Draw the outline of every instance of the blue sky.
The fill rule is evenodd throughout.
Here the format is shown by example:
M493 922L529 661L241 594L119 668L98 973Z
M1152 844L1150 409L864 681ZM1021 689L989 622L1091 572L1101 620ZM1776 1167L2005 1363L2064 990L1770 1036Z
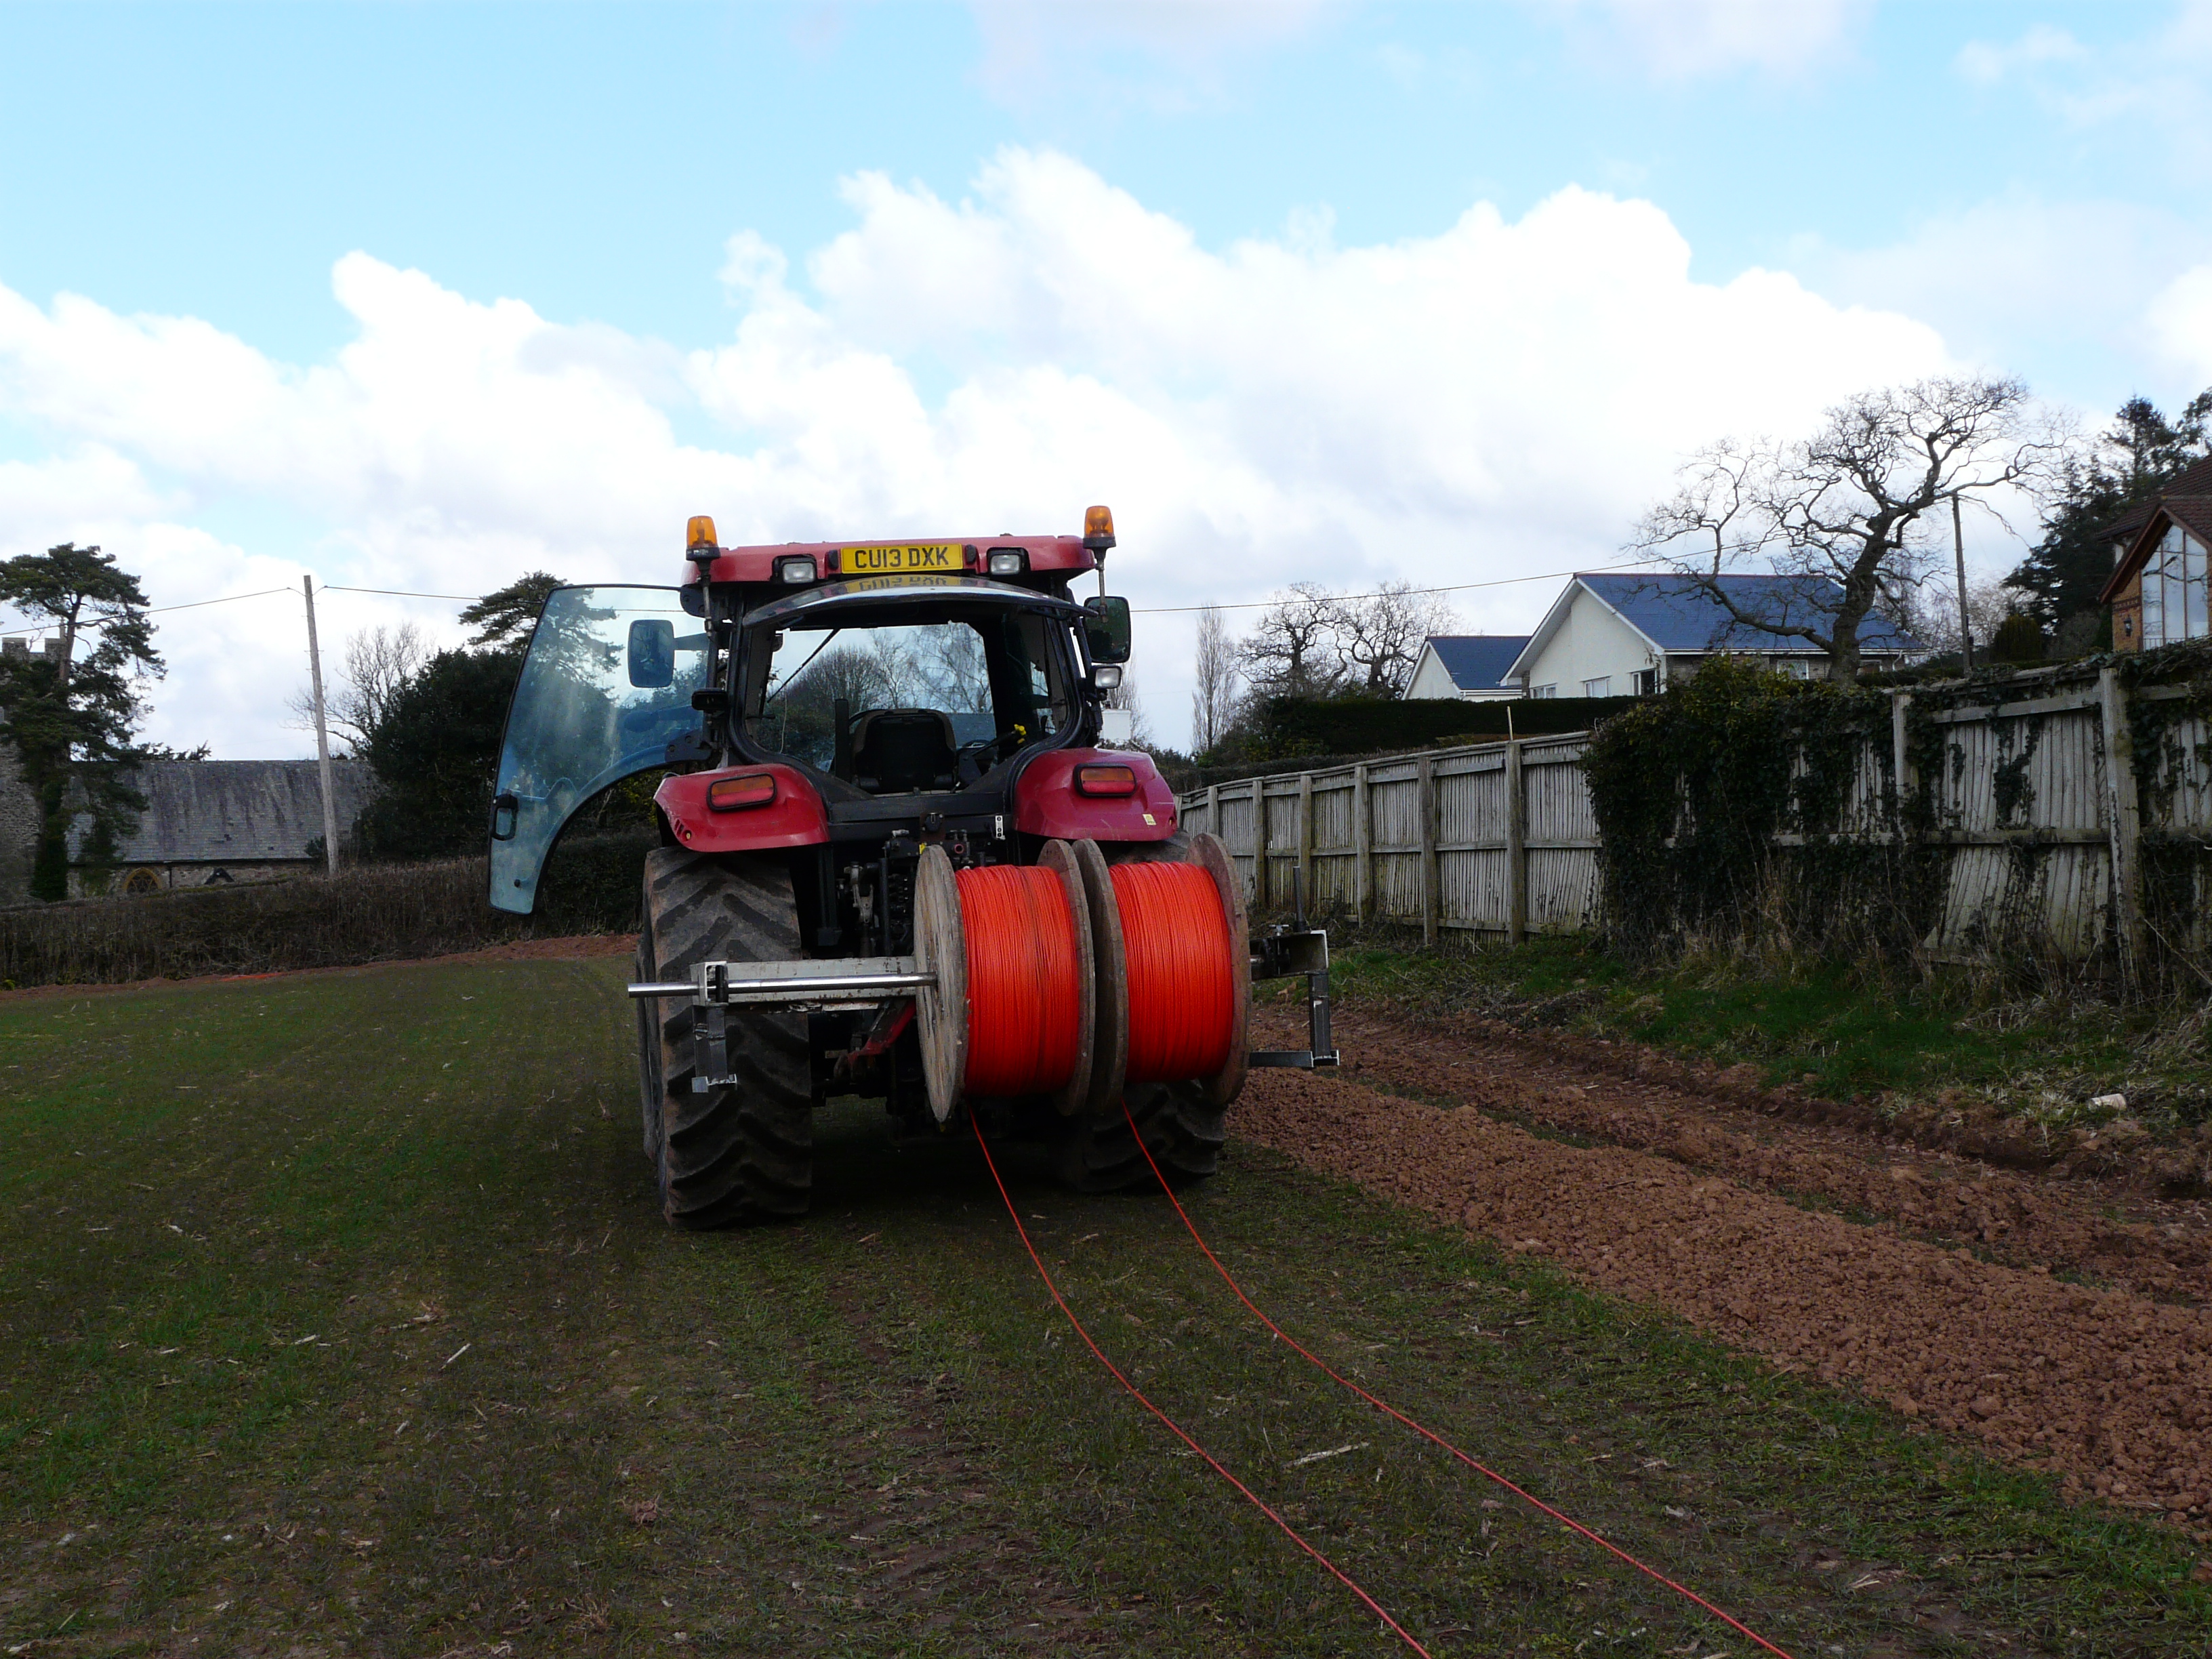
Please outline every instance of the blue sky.
M708 510L770 537L1072 525L1088 499L1116 499L1137 601L1249 600L1293 578L1493 580L1605 560L1683 451L1723 431L1786 427L1866 380L1962 367L2012 371L2094 422L2136 390L2177 404L2212 380L2212 240L2204 199L2212 9L2176 5L1899 5L1645 0L1382 6L1075 1L1056 5L9 5L0 25L0 544L101 539L172 604L296 577L473 592L531 567L652 578L688 511ZM157 695L156 734L235 753L298 751L236 661L240 637L286 633L237 606L189 613L163 629L177 670ZM1180 733L1182 640L1137 660L1162 735ZM1468 626L1525 626L1553 591L1540 583L1467 597ZM443 629L446 610L364 606L332 629L412 617ZM1977 556L1996 568L2017 547L1992 537Z

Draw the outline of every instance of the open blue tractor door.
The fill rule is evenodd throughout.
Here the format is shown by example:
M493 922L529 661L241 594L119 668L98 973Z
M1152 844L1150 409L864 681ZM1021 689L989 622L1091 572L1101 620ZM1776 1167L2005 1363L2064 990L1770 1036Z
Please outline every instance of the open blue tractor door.
M669 743L699 726L690 696L705 684L710 643L701 622L683 611L678 589L628 586L557 588L545 603L507 715L490 826L490 904L501 910L528 915L534 908L543 863L570 816L592 797L623 779L663 764Z

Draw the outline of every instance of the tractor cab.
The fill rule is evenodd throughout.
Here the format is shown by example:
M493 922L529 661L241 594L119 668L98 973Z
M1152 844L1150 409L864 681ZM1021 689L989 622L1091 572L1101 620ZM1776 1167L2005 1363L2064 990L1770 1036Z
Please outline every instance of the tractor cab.
M666 841L699 853L821 849L793 862L819 915L817 936L838 931L837 872L890 841L907 856L948 837L963 861L1022 862L1024 841L1073 833L1150 842L1173 835L1174 799L1146 758L1107 747L1127 738L1127 714L1104 706L1130 653L1127 602L1103 593L1079 602L1069 592L1073 576L1098 572L1114 540L1110 514L1092 508L1082 536L723 549L703 517L689 526L687 581L675 588L614 586L558 589L547 602L514 696L501 758L491 829L492 904L523 914L533 908L539 872L562 826L586 800L623 778L660 767L674 772L656 799Z

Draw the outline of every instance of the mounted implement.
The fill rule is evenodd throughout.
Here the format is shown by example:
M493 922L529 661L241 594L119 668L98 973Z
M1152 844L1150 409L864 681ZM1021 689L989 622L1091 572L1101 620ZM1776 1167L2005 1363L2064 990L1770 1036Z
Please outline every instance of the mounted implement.
M1112 517L1094 507L1078 536L721 548L709 519L691 520L683 586L561 588L547 600L509 714L491 823L491 902L527 914L545 857L570 816L594 794L640 771L669 769L654 798L663 844L646 860L636 979L643 1137L671 1222L698 1227L804 1211L811 1182L811 1115L831 1096L880 1097L900 1133L931 1135L975 1114L993 1130L1047 1139L1071 1182L1100 1191L1148 1174L1128 1118L1164 1167L1195 1179L1216 1168L1224 1114L1250 1065L1329 1066L1326 936L1302 927L1248 937L1240 874L1214 838L1179 833L1175 798L1146 755L1107 746L1127 716L1104 706L1130 653L1127 603L1102 592ZM1244 1021L1253 976L1307 976L1312 1037L1305 1050L1248 1054ZM1069 586L1097 571L1102 592L1079 604Z

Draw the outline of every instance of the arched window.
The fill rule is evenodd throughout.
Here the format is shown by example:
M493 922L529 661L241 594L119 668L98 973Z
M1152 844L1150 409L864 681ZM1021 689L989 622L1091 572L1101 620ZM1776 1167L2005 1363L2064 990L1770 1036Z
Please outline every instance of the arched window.
M155 893L161 890L161 884L159 877L154 871L142 867L131 871L122 882L121 891L126 895L139 896Z

